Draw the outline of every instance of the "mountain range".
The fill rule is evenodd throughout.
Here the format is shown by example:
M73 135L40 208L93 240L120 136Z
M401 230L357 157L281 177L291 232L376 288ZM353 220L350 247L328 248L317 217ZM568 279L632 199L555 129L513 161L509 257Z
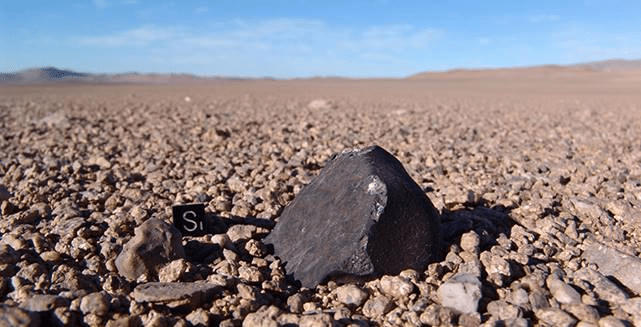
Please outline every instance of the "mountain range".
M128 73L116 74L97 74L77 72L70 70L51 67L33 68L11 73L0 73L0 83L9 84L34 84L67 83L142 83L158 84L189 83L205 83L226 80L237 80L242 78L220 77L205 77L189 74ZM557 65L546 65L510 68L466 69L457 69L441 72L425 72L406 77L410 79L421 79L437 76L441 77L480 76L522 76L531 77L554 76L573 76L580 74L622 72L641 72L641 59L637 60L611 59L611 60L599 61L561 66ZM273 79L267 77L259 79Z

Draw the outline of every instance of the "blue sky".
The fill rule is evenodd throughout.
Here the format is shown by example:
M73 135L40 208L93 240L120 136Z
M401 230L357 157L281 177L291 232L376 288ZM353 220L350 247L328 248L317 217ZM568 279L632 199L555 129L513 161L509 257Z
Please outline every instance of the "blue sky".
M27 68L50 66L94 73L146 72L251 77L271 76L276 77L340 76L361 77L404 77L418 72L464 68L508 67L544 64L567 64L613 58L640 59L641 53L641 1L598 0L566 1L527 0L517 1L463 1L445 0L404 1L384 0L362 1L311 1L297 0L229 1L223 0L201 1L92 0L64 1L24 1L0 1L0 72L12 72Z

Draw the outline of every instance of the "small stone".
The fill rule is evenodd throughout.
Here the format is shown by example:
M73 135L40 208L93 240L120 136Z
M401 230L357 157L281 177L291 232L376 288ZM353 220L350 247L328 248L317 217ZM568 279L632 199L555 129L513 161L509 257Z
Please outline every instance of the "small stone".
M281 310L275 306L263 306L256 312L248 314L243 321L242 326L245 327L278 327L277 317L281 314Z
M116 266L120 275L130 280L135 280L140 276L144 274L155 276L160 268L168 262L185 257L180 234L176 228L159 219L151 218L135 229L135 236L124 245L123 249L115 261Z
M572 316L558 308L547 308L536 311L536 316L541 322L550 326L567 327L571 327L575 325L577 321Z
M626 301L621 305L621 309L625 312L631 315L640 314L641 314L641 297L634 297L636 298L631 298Z
M337 107L332 101L321 99L315 99L308 103L307 107L310 109L314 110L329 109L333 109Z
M458 320L459 326L464 327L476 327L480 326L481 322L481 317L479 313L475 312L476 313L472 313L464 314L460 315Z
M234 225L229 228L226 234L227 234L232 242L236 242L240 240L247 240L251 239L253 235L256 231L258 227L251 225L242 225Z
M461 237L460 245L463 250L469 252L469 253L478 254L479 251L480 239L479 235L474 231L469 231L471 232L464 233Z
M392 276L384 275L380 280L379 286L382 293L398 300L407 299L414 290L415 289L414 284L400 277L396 276Z
M496 300L488 303L487 308L487 312L491 314L495 318L498 320L512 320L520 317L522 314L520 310L517 306L512 305L502 300Z
M624 254L610 247L595 242L591 244L584 250L583 257L589 262L596 264L599 272L606 276L613 276L622 284L639 295L641 295L641 266L641 259L637 257Z
M626 323L625 325L621 320L616 318L612 316L602 317L598 322L598 326L601 327L626 327Z
M110 298L106 292L96 292L87 295L82 298L80 306L80 310L85 314L94 314L100 317L105 316L109 311L110 306L109 304Z
M7 188L3 185L0 185L0 202L7 200L10 198L11 198L11 194Z
M138 222L142 222L147 215L147 211L141 207L139 206L134 206L130 211L130 215Z
M622 304L626 302L628 298L627 294L613 282L598 271L586 267L581 269L575 273L575 279L585 280L594 285L594 292L602 299L617 304Z
M326 313L315 313L317 314L304 315L300 318L299 323L299 327L332 327L334 322L332 316Z
M478 307L478 303L482 296L481 289L481 283L478 278L470 274L462 273L464 274L456 274L438 288L438 295L441 301L441 305L452 309L461 313L472 313L477 311Z
M303 310L303 306L305 302L305 297L301 294L299 292L288 297L287 302L287 307L289 308L290 312L297 313L301 313Z
M34 294L25 300L20 306L29 311L37 312L41 312L50 311L58 307L67 306L69 301L66 299L59 296L46 294Z
M160 282L176 282L180 280L190 266L186 260L181 258L181 259L174 260L166 265L159 269L158 273L158 277Z
M599 319L599 314L596 308L582 303L572 303L563 306L563 309L582 321L591 322L596 324Z
M349 275L364 276L388 274L395 275L406 268L421 270L439 256L439 229L440 219L438 213L421 188L412 180L398 160L382 148L374 146L360 151L352 151L339 154L329 161L317 177L297 194L295 200L285 208L276 226L265 240L265 244L273 244L275 253L286 265L286 271L310 289L333 275Z
M349 306L359 307L366 301L368 297L368 293L364 291L358 286L349 284L349 285L342 286L336 289L337 300L342 303Z
M377 318L382 316L386 314L394 308L394 304L388 297L381 295L369 299L363 306L362 312L366 317L371 318Z
M135 301L140 302L163 303L172 308L185 307L195 307L207 300L214 294L222 291L221 286L214 284L199 282L190 283L178 282L169 283L157 282L152 282L139 285L133 290L132 297Z
M4 327L5 326L9 327L14 326L36 327L41 325L40 316L37 314L24 310L20 308L14 307L4 304L0 304L0 326Z
M574 288L562 281L558 279L558 277L551 275L547 280L547 285L550 291L556 300L560 303L566 304L571 303L581 303L581 296Z
M188 322L189 322L191 326L210 326L211 324L211 314L203 309L202 308L198 308L190 313L185 317Z
M57 251L52 251L45 251L40 254L40 256L42 259L43 260L50 263L57 263L61 261L62 257Z

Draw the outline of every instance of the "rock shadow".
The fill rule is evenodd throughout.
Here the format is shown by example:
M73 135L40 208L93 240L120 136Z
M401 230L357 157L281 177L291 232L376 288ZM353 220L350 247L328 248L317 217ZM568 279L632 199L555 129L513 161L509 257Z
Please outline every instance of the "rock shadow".
M458 245L463 234L474 230L480 237L480 246L481 251L497 244L497 239L501 233L510 239L511 227L517 223L510 215L512 208L499 205L490 206L486 203L483 202L474 204L467 204L454 210L442 209L441 216L442 248L445 255L452 245Z

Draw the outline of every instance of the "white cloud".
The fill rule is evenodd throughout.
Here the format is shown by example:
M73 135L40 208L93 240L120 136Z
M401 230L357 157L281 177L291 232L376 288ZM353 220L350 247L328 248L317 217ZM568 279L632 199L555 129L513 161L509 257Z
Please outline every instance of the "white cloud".
M297 65L311 74L319 74L324 67L335 65L350 71L349 65L368 65L384 63L406 63L415 51L426 51L445 34L441 30L426 28L417 28L411 25L392 25L374 26L358 29L351 29L332 26L321 20L281 18L264 20L234 20L223 22L212 23L204 28L188 28L145 26L108 35L87 36L74 39L76 44L82 46L136 49L137 53L147 54L150 61L179 65L189 65L239 67L238 71L248 70L249 65L256 65L255 72L289 70L291 66Z
M552 34L551 41L553 45L562 51L562 59L568 63L592 61L613 58L637 59L641 54L641 42L634 32L624 32L620 31L616 32L600 30L592 27L578 24L570 24Z
M102 36L83 37L76 39L77 43L84 45L89 45L107 47L119 47L131 45L142 46L149 44L151 42L161 40L165 40L176 37L180 35L175 29L169 28L159 28L151 26L142 27L115 34L116 35Z

